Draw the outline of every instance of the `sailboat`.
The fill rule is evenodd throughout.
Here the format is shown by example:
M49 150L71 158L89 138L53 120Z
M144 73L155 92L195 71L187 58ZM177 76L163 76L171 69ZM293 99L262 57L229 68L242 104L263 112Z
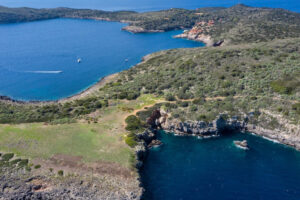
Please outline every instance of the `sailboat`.
M79 63L81 63L81 58L78 58L77 61Z

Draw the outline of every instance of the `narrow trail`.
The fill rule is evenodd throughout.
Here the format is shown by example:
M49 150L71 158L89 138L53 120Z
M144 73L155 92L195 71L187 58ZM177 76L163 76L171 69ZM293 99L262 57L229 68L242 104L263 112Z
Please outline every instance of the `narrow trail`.
M124 128L126 126L126 122L125 121L127 117L131 115L135 115L136 116L138 112L146 110L147 107L151 107L159 103L170 103L175 104L177 100L178 101L187 102L191 102L198 98L188 99L182 100L177 97L176 96L176 101L159 100L154 103L147 105L143 106L142 108L136 109L129 113L124 116L123 124ZM222 96L218 96L216 97L207 97L206 96L205 101L209 101L222 100L226 99L228 97ZM273 100L281 101L281 100L290 102L291 103L297 103L300 101L292 100L285 100L278 97L272 97ZM245 97L246 96L236 95L238 96L233 96L234 99ZM264 97L262 96L256 96L259 97Z

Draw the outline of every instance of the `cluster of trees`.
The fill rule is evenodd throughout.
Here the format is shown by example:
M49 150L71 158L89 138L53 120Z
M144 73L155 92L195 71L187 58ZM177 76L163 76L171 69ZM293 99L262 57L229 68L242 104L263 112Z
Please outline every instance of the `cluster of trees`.
M0 102L0 123L11 123L34 122L48 122L55 121L61 119L68 119L76 117L82 115L88 114L100 108L108 106L108 100L95 97L89 97L81 99L64 103L31 104L15 103ZM65 120L66 122L70 122L70 120Z

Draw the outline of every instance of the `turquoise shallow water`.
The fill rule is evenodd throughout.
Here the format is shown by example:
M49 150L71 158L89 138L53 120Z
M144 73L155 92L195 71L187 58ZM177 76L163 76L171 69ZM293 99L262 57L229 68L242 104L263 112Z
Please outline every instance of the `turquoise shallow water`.
M6 95L17 99L28 100L54 100L72 95L83 90L98 81L101 77L124 70L138 63L144 55L155 52L160 50L183 47L194 47L203 46L202 43L179 39L173 39L172 36L180 33L182 31L173 31L165 33L137 34L133 34L120 30L125 24L90 20L62 19L25 23L4 25L0 25L0 95ZM78 58L83 59L80 64L76 63Z
M150 151L142 171L142 177L143 183L146 189L145 199L150 200L175 200L179 199L186 200L216 200L220 199L225 200L300 200L300 152L280 144L276 144L262 138L248 134L236 133L213 139L198 139L195 137L177 137L171 134L160 133L159 137L165 145ZM249 151L242 150L237 148L233 145L233 141L247 139L250 147Z

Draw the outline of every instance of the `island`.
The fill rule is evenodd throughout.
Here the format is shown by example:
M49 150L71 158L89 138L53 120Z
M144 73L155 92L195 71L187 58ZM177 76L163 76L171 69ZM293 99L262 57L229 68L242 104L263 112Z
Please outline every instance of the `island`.
M180 29L185 30L179 37L206 42L207 47L188 49L174 49L158 52L145 56L142 62L131 68L108 77L79 95L58 101L42 102L25 102L2 96L0 100L0 187L4 188L0 193L5 198L74 198L93 199L99 197L107 199L140 199L144 191L140 183L139 170L143 165L143 160L147 155L147 149L161 144L156 137L157 130L163 130L180 135L191 135L204 138L221 136L229 131L250 132L279 142L300 150L300 14L281 9L255 8L239 4L229 8L200 8L196 10L172 9L163 11L140 13L128 11L110 12L94 10L61 8L49 9L15 8L0 7L0 23L12 23L59 18L77 18L124 22L129 24L124 30L136 33L147 32L159 32Z
M234 141L235 146L244 150L249 150L249 146L248 145L247 140L242 140L244 141Z

